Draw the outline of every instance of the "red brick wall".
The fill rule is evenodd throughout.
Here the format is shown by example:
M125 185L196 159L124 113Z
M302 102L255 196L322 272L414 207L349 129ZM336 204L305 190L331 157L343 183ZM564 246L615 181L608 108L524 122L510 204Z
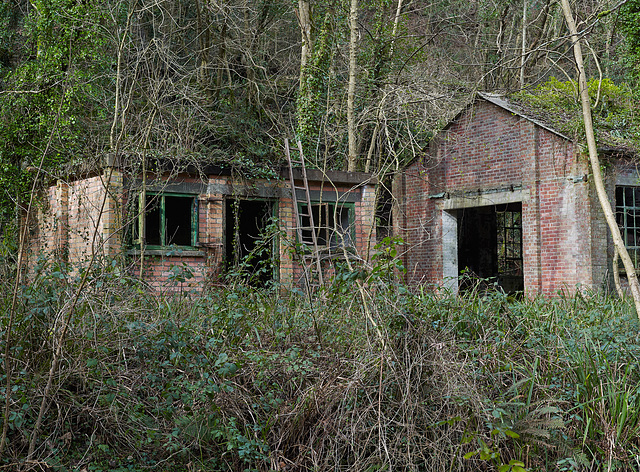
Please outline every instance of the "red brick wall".
M357 259L368 261L376 241L375 226L375 186L369 185L355 188L325 183L325 184L309 182L309 192L322 192L327 195L337 193L341 195L348 193L357 196L354 204L354 216L353 229L355 257L353 262L357 265ZM281 242L280 249L280 281L288 285L292 284L300 286L304 285L304 270L297 259L292 258L291 247L297 240L292 200L289 196L285 196L280 199L279 208L279 218L281 226L285 231L287 236L287 242ZM328 261L323 264L324 268L323 272L327 278L334 274L332 264ZM322 201L331 202L331 197L325 196ZM288 195L287 188L284 195Z
M61 182L46 190L43 207L38 216L38 223L31 242L32 252L61 257L75 265L83 263L94 252L100 256L123 256L133 276L146 282L156 291L202 290L205 286L219 283L224 258L225 200L228 196L260 198L255 195L243 195L248 183L235 181L231 177L211 175L206 181L185 174L170 179L157 177L155 183L197 184L219 193L198 193L198 235L199 247L194 251L134 251L123 238L123 230L127 224L135 224L134 216L126 214L124 176L118 171L106 171L104 175L87 178L68 183ZM282 182L250 181L251 188L272 187L273 195L282 194L277 203L279 224L287 236L280 241L279 256L279 281L286 285L299 284L303 277L303 269L292 257L290 249L296 240L292 204L287 185ZM311 191L350 193L356 195L354 230L357 254L365 260L375 240L374 209L375 195L373 186L352 189L348 187L323 186L311 183ZM193 276L184 282L180 281L180 270Z
M497 202L521 201L523 214L524 279L526 292L530 295L552 295L561 289L572 293L578 285L587 288L597 287L601 282L594 277L592 242L592 205L589 184L579 179L588 172L586 158L579 156L571 142L525 119L489 102L480 99L432 143L429 156L409 166L394 185L396 193L401 197L396 213L396 231L406 239L408 251L405 257L408 282L412 284L429 283L438 286L443 285L443 252L442 211L447 208L454 212L457 205L473 206L474 196L480 195L484 204L493 199Z

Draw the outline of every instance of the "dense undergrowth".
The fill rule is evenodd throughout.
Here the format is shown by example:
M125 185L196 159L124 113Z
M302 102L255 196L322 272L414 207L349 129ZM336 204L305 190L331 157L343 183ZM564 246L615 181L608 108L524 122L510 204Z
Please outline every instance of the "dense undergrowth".
M411 293L393 282L370 279L361 293L350 275L337 278L314 304L295 293L251 290L240 285L199 295L154 296L113 269L98 272L82 295L64 344L63 354L32 460L25 461L61 323L76 285L70 273L49 268L22 289L9 350L12 361L9 441L0 464L3 470L164 471L271 470L309 471L348 470L458 471L636 470L640 467L640 387L638 323L628 304L598 296L517 301L498 293L452 297L425 292ZM0 303L5 314L10 304L10 287L3 287ZM6 376L3 365L0 393L4 405ZM3 316L2 353L5 349L7 316Z

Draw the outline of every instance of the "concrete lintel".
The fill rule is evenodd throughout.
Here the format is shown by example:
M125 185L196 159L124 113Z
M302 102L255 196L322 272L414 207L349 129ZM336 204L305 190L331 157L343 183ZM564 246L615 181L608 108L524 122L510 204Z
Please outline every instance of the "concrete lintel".
M616 176L616 185L621 186L640 186L640 177L637 172L634 171L626 173L621 173Z
M189 250L173 249L170 248L166 249L148 249L144 251L145 256L161 257L169 259L171 258L190 257L203 257L207 254L203 251L199 250ZM139 256L143 254L142 250L136 249L131 249L127 251L127 255L135 256Z
M273 183L268 183L264 182L240 184L236 183L215 183L209 182L207 189L207 193L211 195L215 195L234 196L240 198L280 198L283 192L282 188L278 187Z
M499 205L503 204L521 202L529 200L529 189L520 189L514 190L502 189L499 191L489 190L479 193L470 193L462 195L452 195L447 198L437 201L437 207L441 210L452 210L475 207Z
M146 190L150 192L176 193L193 194L202 194L206 193L207 187L205 183L189 182L176 182L169 180L167 181L154 181L148 182ZM138 185L142 185L140 181Z
M312 202L321 202L319 201L328 202L355 203L361 201L361 191L338 192L337 196L334 190L325 190L321 192L317 190L310 190L310 198ZM305 192L297 189L296 194L298 201L304 203L306 198Z
M329 170L325 172L317 169L306 169L307 179L310 182L329 182L335 185L348 185L357 186L369 184L369 185L373 185L377 184L377 178L371 174L362 172L350 172ZM298 168L293 168L294 180L302 180L302 171ZM281 172L282 177L288 179L289 177L289 173L288 169L282 169Z

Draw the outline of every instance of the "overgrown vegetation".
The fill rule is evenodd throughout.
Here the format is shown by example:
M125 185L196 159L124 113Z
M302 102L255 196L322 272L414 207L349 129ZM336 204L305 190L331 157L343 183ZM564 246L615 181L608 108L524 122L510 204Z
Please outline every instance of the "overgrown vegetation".
M592 114L598 145L613 147L620 150L624 149L633 154L640 152L640 109L637 91L624 84L618 86L608 79L601 80L593 79L588 82L592 108ZM551 124L554 128L584 143L584 123L582 118L577 81L561 81L553 77L530 91L524 91L513 95L514 100L525 108L525 112Z
M23 285L10 350L13 365L8 445L0 466L41 470L133 471L154 470L439 470L630 470L640 465L640 416L639 327L631 307L621 301L593 296L527 301L513 300L500 293L472 293L459 297L427 292L410 293L392 280L392 268L383 259L374 272L342 272L322 294L323 302L312 304L294 293L279 297L274 291L252 291L241 286L198 294L153 297L135 281L122 276L115 267L92 273L66 338L61 362L32 463L24 461L63 315L79 274L62 267L43 267L28 286ZM356 277L366 283L366 307L352 295ZM10 289L3 286L1 304L7 308Z

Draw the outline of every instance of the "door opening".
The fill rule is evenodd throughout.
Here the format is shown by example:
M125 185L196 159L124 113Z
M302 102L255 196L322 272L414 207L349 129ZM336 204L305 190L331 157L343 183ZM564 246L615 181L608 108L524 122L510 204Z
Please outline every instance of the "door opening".
M225 207L226 222L225 227L225 264L228 275L238 276L251 286L263 288L274 279L276 267L274 260L274 248L276 241L267 234L267 228L273 218L275 205L273 201L262 200L238 199L228 198Z
M481 286L497 285L507 293L515 293L524 291L522 239L522 203L510 203L502 205L459 209L457 213L458 239L458 263L460 282L460 290L467 290Z

